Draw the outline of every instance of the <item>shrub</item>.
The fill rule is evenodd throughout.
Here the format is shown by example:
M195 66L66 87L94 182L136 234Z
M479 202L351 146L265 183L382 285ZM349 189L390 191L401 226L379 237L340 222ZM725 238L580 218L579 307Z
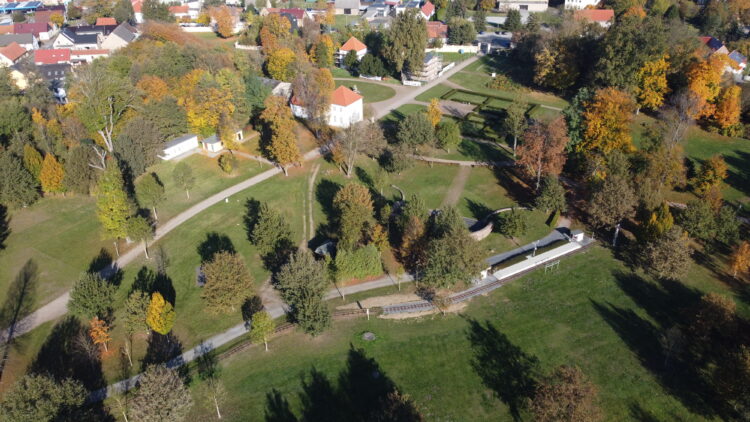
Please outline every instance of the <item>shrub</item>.
M527 224L525 216L517 212L515 209L509 212L502 213L498 215L498 228L499 232L509 237L517 237L526 233L527 229Z
M219 157L218 162L219 166L225 173L230 174L233 170L236 165L236 160L233 154L224 154Z
M383 270L381 262L380 252L374 244L369 245L351 250L341 249L337 251L334 262L336 278L339 280L360 279L381 274Z

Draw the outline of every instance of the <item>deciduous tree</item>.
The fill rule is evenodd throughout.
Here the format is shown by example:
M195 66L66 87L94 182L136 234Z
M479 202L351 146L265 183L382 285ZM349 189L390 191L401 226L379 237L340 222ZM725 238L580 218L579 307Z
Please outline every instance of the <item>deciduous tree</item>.
M314 53L315 63L321 68L329 68L333 66L334 45L333 41L329 35L325 34L320 36L317 42L314 47Z
M204 300L209 311L215 313L227 313L232 312L244 303L246 299L252 296L253 290L253 280L241 256L227 251L220 251L214 255L212 260L202 266L202 271L205 278L205 283L201 295Z
M163 365L153 365L148 367L141 377L138 382L138 389L130 404L130 415L134 420L145 421L177 422L185 420L193 403L190 391L185 385L176 370L168 368Z
M77 412L83 405L88 394L87 390L80 382L70 379L65 379L58 382L51 377L45 375L29 374L20 378L4 395L0 405L0 419L8 421L21 422L32 422L62 420L79 420L82 415Z
M140 205L149 208L153 211L154 220L158 220L158 215L155 207L165 199L165 191L164 187L160 182L155 173L148 173L136 182L135 191L136 189L136 197Z
M339 158L338 162L347 177L351 178L356 159L361 155L365 155L373 157L377 156L382 152L386 145L386 141L381 128L378 123L362 121L351 125L337 134L334 139L335 143L333 148L334 152L334 156Z
M292 66L296 58L294 52L288 48L280 48L271 52L267 61L266 68L268 73L271 78L287 82L291 82L293 79L293 71Z
M744 273L750 270L750 242L744 241L737 247L731 255L729 261L729 267L732 272L735 279L739 273Z
M83 273L70 292L70 300L68 303L68 310L74 315L84 320L89 320L94 317L106 318L110 314L114 299L114 295L116 291L116 286L104 279L99 274Z
M119 319L129 336L139 332L148 333L149 326L146 321L150 301L149 296L146 292L139 290L134 290L128 297L122 310L122 314Z
M440 108L439 99L435 98L432 98L428 106L426 113L428 119L435 129L440 122L442 117L442 112Z
M615 228L615 234L613 237L613 244L616 244L617 235L619 230L619 225L623 219L630 217L634 214L637 198L633 189L627 179L621 175L615 174L607 176L605 180L595 189L589 204L588 210L592 218L597 225L601 227Z
M643 261L648 271L659 278L672 279L679 279L686 275L689 269L691 250L686 233L678 225L670 229L655 240L646 244L642 250Z
M537 422L593 422L602 420L602 413L597 404L597 389L578 367L560 366L554 370L552 375L542 380L537 387L531 403L531 410Z
M224 38L228 38L232 36L234 32L234 22L229 7L225 5L221 6L212 8L210 12L213 18L216 22L216 30L219 35Z
M153 292L151 298L147 311L146 322L151 329L159 334L166 335L170 332L174 323L175 316L175 312L172 304L164 299L161 293L157 292Z
M425 20L419 14L418 9L408 9L406 12L398 14L394 19L386 35L386 42L382 53L385 58L392 63L396 72L412 72L420 70L422 68L425 55L425 48L427 44L427 33Z
M654 240L658 239L670 230L674 224L674 219L669 209L669 205L664 201L657 209L652 212L649 219L645 224L643 228L644 237L648 240Z
M101 344L104 348L105 353L108 352L108 348L107 343L111 341L111 337L109 333L110 328L108 324L103 320L95 317L90 320L89 334L94 344Z
M565 148L569 140L565 123L561 116L547 125L536 121L524 134L524 140L518 151L519 156L518 163L526 168L529 173L536 179L536 190L539 190L542 175L547 174L557 176L561 171L566 159Z
M268 312L264 311L260 311L255 313L252 317L250 334L250 338L253 343L258 343L263 342L265 346L265 350L268 351L268 340L275 330L275 322Z
M703 162L697 175L691 182L696 192L700 195L704 195L709 192L713 188L719 186L727 176L728 170L726 163L721 155L716 155Z
M24 144L23 151L23 163L25 168L38 180L39 180L40 175L43 163L43 158L39 151L35 148L29 144Z
M64 192L65 188L64 183L64 168L57 160L54 155L48 153L45 157L39 176L42 189L45 193L55 193Z
M115 246L117 240L127 238L128 218L133 214L135 207L126 193L124 189L124 184L122 174L117 164L112 164L107 167L100 177L98 185L97 196L97 216L102 226L103 234L104 238L110 238L115 239Z
M464 45L469 44L476 39L476 32L473 23L466 19L454 17L449 20L448 27L448 43L455 45Z
M478 275L483 266L480 249L477 242L473 239L456 209L452 207L447 207L434 219L430 232L430 239L427 244L426 251L427 260L424 265L420 281L431 287L440 288L451 287L461 282L467 282Z
M633 117L634 105L627 93L613 88L604 88L596 91L593 99L585 104L585 111L583 112L584 126L582 141L576 145L578 150L589 154L598 152L606 155L615 150L630 151L633 147L630 126Z
M287 166L299 162L301 158L294 134L293 130L295 123L290 110L284 98L276 96L269 96L264 103L265 108L260 117L266 125L266 133L264 134L266 145L264 149L269 157L280 165L287 176Z
M664 103L665 95L670 91L667 82L667 73L669 69L668 56L664 56L658 59L645 62L643 66L636 74L636 84L634 92L638 102L639 106L652 110L658 110Z
M504 29L508 31L514 32L518 31L523 27L521 19L521 15L519 11L515 9L510 9L507 14L506 20L503 26Z
M374 220L373 213L374 211L372 199L369 191L366 187L358 183L349 183L339 190L336 194L333 200L333 205L338 214L338 239L337 248L351 250L357 246L361 245L367 234L374 226Z
M741 88L736 85L732 85L722 89L717 97L715 109L714 113L712 117L712 122L719 128L721 133L728 136L736 136L740 134L743 129L740 123L741 102L740 98L741 92Z
M183 162L179 162L175 167L172 172L172 176L175 183L180 188L185 190L187 198L190 199L189 191L193 186L195 182L195 179L192 172L192 168L187 164Z
M518 137L521 136L528 126L526 114L528 108L528 104L521 100L516 99L507 107L505 117L503 121L503 127L507 134L513 137L513 154L516 155L517 141Z
M129 238L134 241L141 242L146 259L150 259L149 257L147 244L153 237L153 229L149 221L141 216L137 215L129 218L127 222L127 233Z
M722 76L727 62L727 56L720 54L712 54L708 59L695 61L688 67L686 74L688 81L688 90L695 94L699 101L699 104L697 108L698 114L693 116L693 118L709 116L713 113L714 109L712 103L720 93Z
M462 140L460 129L457 123L450 119L444 119L436 127L435 135L437 146L447 151L458 147Z
M292 318L307 334L317 335L330 325L331 318L330 313L323 300L329 284L325 270L322 264L316 261L308 250L299 250L290 256L289 262L283 266L276 276L278 287L285 302L290 305Z
M401 144L414 147L431 143L434 139L434 129L429 119L425 113L419 112L407 115L401 122L400 121L397 137Z

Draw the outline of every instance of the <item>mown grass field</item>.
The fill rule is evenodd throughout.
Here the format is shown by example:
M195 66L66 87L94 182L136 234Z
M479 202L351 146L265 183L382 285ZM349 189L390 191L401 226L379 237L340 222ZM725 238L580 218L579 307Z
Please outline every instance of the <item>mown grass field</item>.
M607 421L652 420L706 420L688 409L693 405L686 397L671 393L662 384L661 374L652 372L642 364L644 345L653 340L653 330L663 329L663 313L674 309L665 306L678 291L633 273L612 257L609 250L595 247L587 252L565 259L558 270L546 274L540 269L486 296L475 299L460 315L432 316L406 320L360 319L337 322L324 335L314 338L296 332L273 339L267 353L257 346L222 363L222 381L230 394L222 412L228 420L263 420L275 411L287 409L299 416L317 406L337 406L320 388L327 383L310 383L311 371L316 371L336 390L340 380L351 380L359 372L346 369L350 349L360 349L382 377L387 377L402 392L410 395L429 421L479 421L512 419L507 402L514 399L523 401L524 397L513 397L515 382L531 375L528 371L513 371L519 359L536 360L539 374L563 364L579 366L598 387L600 405ZM685 288L694 293L718 290L727 292L697 264ZM196 405L191 416L195 419L210 418L212 409ZM281 407L270 405L268 394L276 390L284 400ZM374 332L378 339L371 342L361 340L362 332ZM742 310L747 315L747 305L741 302ZM522 410L523 420L531 420Z
M337 87L343 85L350 89L356 88L364 98L363 103L369 103L387 100L395 95L395 90L389 87L373 83L370 83L358 80L336 80L335 82Z

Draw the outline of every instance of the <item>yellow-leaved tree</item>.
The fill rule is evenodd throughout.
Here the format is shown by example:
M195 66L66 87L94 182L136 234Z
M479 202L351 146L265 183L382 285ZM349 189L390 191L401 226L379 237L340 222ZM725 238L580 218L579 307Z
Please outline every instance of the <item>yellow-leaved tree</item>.
M63 167L52 154L47 154L45 157L40 171L39 178L42 188L45 193L58 193L64 191L64 169Z
M144 93L144 103L148 103L151 101L158 101L160 100L169 93L169 88L166 82L158 76L152 75L144 75L135 86Z
M161 293L157 292L154 292L151 297L147 311L146 317L146 321L149 327L154 331L163 335L169 334L173 326L175 317L175 312L172 304L164 299Z
M232 115L235 110L232 92L218 83L211 74L203 70L193 70L180 79L179 104L185 107L188 121L191 130L205 136L211 135L219 125L219 120L222 114Z
M436 98L432 98L428 106L427 111L427 115L428 119L434 128L439 124L442 117L442 113L440 109L439 100Z
M669 91L666 75L669 68L668 56L666 55L658 59L646 62L637 74L637 85L635 89L635 93L639 106L652 110L656 110L663 105L665 96Z
M716 99L720 92L721 88L721 82L724 69L728 62L728 57L723 54L713 54L707 59L694 62L689 66L686 74L688 81L688 89L698 96L700 103L700 108L697 116L692 116L695 118L709 116L713 114L714 108L712 102Z
M730 269L733 273L733 277L737 277L738 273L747 272L750 267L750 243L743 241L732 254L729 260Z
M223 6L217 7L212 8L210 12L213 18L216 22L216 28L217 32L221 37L225 38L232 37L234 30L234 20L230 10L228 6L224 5Z
M101 344L104 348L105 354L108 350L107 344L111 339L109 332L110 328L106 322L102 320L95 316L90 322L89 335L94 343L95 344Z
M716 101L713 117L713 121L720 130L722 134L729 136L735 136L740 134L742 130L740 123L741 103L741 88L735 84L723 89L722 89Z
M585 111L583 112L584 128L582 140L576 146L578 150L588 154L595 153L609 154L613 150L629 151L633 149L630 127L633 117L635 106L630 96L622 91L611 87L597 90L592 100L585 104Z
M290 82L293 78L292 64L295 62L295 54L290 48L281 48L271 52L268 57L266 65L268 73L272 78L286 82Z
M264 103L265 108L260 117L269 130L270 134L270 139L263 140L265 145L264 149L270 159L279 164L287 176L287 166L297 163L301 161L301 156L296 141L294 130L295 122L290 109L287 105L286 99L278 96L269 96Z

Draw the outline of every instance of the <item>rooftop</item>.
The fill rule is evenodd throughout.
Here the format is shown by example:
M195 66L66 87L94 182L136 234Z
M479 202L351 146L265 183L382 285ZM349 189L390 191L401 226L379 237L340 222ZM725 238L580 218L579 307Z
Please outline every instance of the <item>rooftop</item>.
M112 17L98 17L96 21L95 25L99 26L100 25L117 25L117 21Z
M337 105L346 107L363 98L362 96L358 94L343 85L334 90L331 96L331 103Z
M71 49L42 49L40 50L34 50L34 63L41 64L53 64L70 61L71 55Z
M26 53L26 49L25 49L15 42L13 42L8 45L4 47L0 47L0 54L1 54L10 60L14 62L24 54Z
M578 19L585 19L594 22L606 22L614 20L614 9L583 9L581 10L575 10L575 17Z
M352 35L340 48L340 50L345 51L351 51L349 50L360 51L364 50L368 47L366 45L353 36Z

